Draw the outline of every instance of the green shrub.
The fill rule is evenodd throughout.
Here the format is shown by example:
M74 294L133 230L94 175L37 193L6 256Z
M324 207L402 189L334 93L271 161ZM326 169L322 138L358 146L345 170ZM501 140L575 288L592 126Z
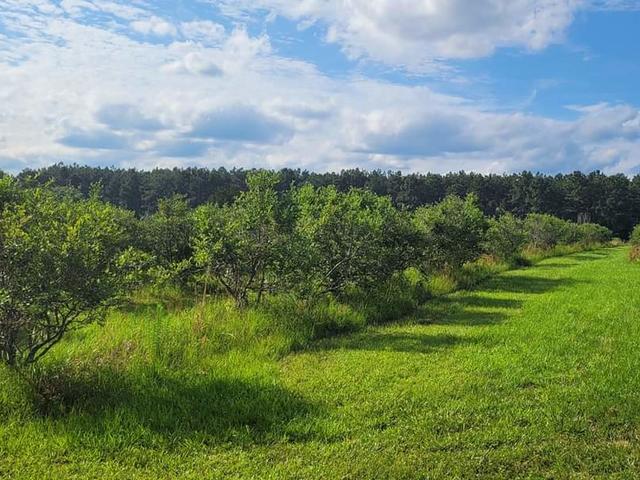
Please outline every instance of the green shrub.
M279 277L277 270L287 253L288 240L282 224L279 220L283 206L275 188L279 180L278 176L269 172L254 172L248 176L249 190L241 194L231 206L206 205L199 207L195 212L194 217L196 234L194 239L195 263L205 271L205 283L210 276L224 291L234 299L238 307L244 307L249 304L251 292L256 295L258 304L264 293L275 290Z
M152 256L155 262L155 274L153 279L163 283L176 283L184 286L193 272L193 266L191 262L193 251L192 247L194 231L192 210L184 196L175 195L167 199L159 200L157 212L141 220L139 245L141 249Z
M454 271L459 269L467 262L477 259L481 253L481 245L487 225L486 219L478 206L476 196L470 195L465 199L455 196L450 196L440 203L432 206L419 208L414 215L414 223L420 235L419 240L419 250L417 266L424 274L428 275L444 271Z
M427 301L431 296L427 279L416 268L411 268L397 273L385 282L375 287L365 291L361 290L352 292L345 300L358 311L363 313L368 324L379 324L391 322L407 317L415 313L421 304Z
M346 193L339 192L334 186L316 189L308 185L297 190L294 194L296 214L294 253L288 257L295 263L288 270L293 272L293 288L305 296L323 295L329 293L340 297L352 288L368 290L386 281L406 267L413 255L413 246L415 235L408 217L394 208L389 198L378 196L369 191L353 189Z
M586 246L605 244L611 240L613 235L609 229L600 225L591 223L586 223L577 225L578 238L578 242Z
M24 189L12 200L3 202L0 218L0 312L0 359L12 366L21 366L36 362L64 337L68 331L103 319L107 309L127 287L123 273L124 264L119 261L121 253L131 241L127 229L133 215L100 201L95 193L86 201L57 195L47 189ZM9 187L2 186L3 193Z
M528 214L524 223L527 236L527 244L530 249L543 250L548 250L561 243L574 243L575 232L568 222L547 214Z
M630 237L629 241L631 245L636 246L640 245L640 225L636 225L638 226L635 226Z
M609 241L609 246L614 247L620 247L625 245L625 243L621 238L615 237Z
M526 242L527 236L525 231L524 222L510 213L506 213L497 218L490 219L488 223L488 227L483 244L485 252L503 261L515 264Z

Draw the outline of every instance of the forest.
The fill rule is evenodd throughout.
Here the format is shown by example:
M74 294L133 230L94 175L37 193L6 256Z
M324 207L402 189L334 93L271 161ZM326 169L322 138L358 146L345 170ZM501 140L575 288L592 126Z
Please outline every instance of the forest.
M382 196L389 196L396 208L409 210L441 201L448 195L466 196L472 193L477 196L479 206L485 215L492 216L505 212L521 217L529 213L546 213L569 221L598 223L612 230L616 236L627 238L633 226L640 222L640 174L632 178L621 174L607 176L601 172L549 175L527 172L499 175L458 172L442 175L426 173L404 175L398 172L367 171L358 169L344 170L339 173L317 173L283 168L279 173L278 191L286 190L292 186L308 184L318 187L333 185L338 191L345 192L352 188L362 188ZM105 200L134 212L140 217L155 212L159 200L175 194L184 195L192 208L210 202L223 204L230 203L242 191L247 189L247 170L218 168L155 169L150 171L57 164L37 170L24 170L17 177L21 183L38 185L51 184L63 187L74 187L87 196L93 184L100 183Z

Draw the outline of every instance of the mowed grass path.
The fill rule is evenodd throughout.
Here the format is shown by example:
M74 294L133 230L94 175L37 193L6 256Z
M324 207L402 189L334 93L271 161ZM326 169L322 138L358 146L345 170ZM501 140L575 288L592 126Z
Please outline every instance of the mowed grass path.
M196 431L169 447L156 449L136 444L134 434L115 450L100 446L100 434L90 436L99 443L91 446L79 433L71 437L62 426L44 421L9 440L6 428L0 439L0 476L7 478L240 478L309 479L594 478L640 478L640 267L627 263L625 247L545 260L535 267L500 274L472 292L462 292L428 303L417 322L372 328L358 334L325 340L274 365L272 374L273 394L282 398L275 422L264 424L258 436L250 425L236 427L235 433L222 438Z

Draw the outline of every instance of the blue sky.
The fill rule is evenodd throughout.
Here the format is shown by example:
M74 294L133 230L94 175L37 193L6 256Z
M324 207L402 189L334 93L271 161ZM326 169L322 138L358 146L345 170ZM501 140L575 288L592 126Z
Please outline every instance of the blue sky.
M640 174L640 58L640 0L159 0L0 0L0 169L12 172L59 162L142 168L181 166L295 168L323 171L357 167L369 169L445 172L462 170L501 173L526 169L550 173L598 169L610 173Z

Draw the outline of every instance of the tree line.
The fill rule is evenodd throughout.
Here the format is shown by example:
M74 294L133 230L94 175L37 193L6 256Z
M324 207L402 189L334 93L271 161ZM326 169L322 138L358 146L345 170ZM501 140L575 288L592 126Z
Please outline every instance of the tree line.
M105 191L96 183L84 196L71 189L48 186L27 186L11 177L0 178L0 359L11 366L30 365L47 353L68 332L104 318L106 312L137 288L170 286L195 293L205 301L210 295L227 296L241 309L279 295L293 296L304 306L327 301L347 302L355 297L373 299L384 289L395 288L399 295L435 275L457 276L465 266L482 258L514 265L522 262L526 253L551 251L561 245L576 245L585 248L606 243L613 237L610 229L596 224L570 222L548 214L532 213L521 217L506 211L495 216L485 215L475 194L446 196L442 201L410 211L397 207L389 196L381 196L364 187L342 190L335 185L315 186L310 183L281 190L282 176L277 172L253 171L246 174L246 187L231 201L208 202L193 209L187 196L175 195L159 200L156 211L139 219L134 212L104 201Z
M441 201L450 194L464 197L475 193L480 208L485 215L494 216L508 211L521 218L530 213L544 213L579 223L591 222L601 224L612 230L617 237L628 238L634 225L640 222L640 175L630 178L622 174L608 176L600 172L548 175L526 172L503 175L486 175L462 172L443 175L433 174L415 174L403 175L399 172L366 171L357 169L344 170L339 173L314 173L297 169L284 169L279 172L277 191L287 190L294 186L308 184L318 187L334 186L340 192L346 192L353 188L365 189L381 196L389 196L395 208L412 210ZM94 167L58 164L38 170L25 170L16 177L23 185L43 185L49 183L62 187L72 187L79 190L86 198L94 184L101 183L105 200L134 212L140 217L156 212L159 200L176 194L183 195L192 208L207 203L231 204L239 193L247 190L247 177L250 171L239 169L208 169L200 168L139 170Z

